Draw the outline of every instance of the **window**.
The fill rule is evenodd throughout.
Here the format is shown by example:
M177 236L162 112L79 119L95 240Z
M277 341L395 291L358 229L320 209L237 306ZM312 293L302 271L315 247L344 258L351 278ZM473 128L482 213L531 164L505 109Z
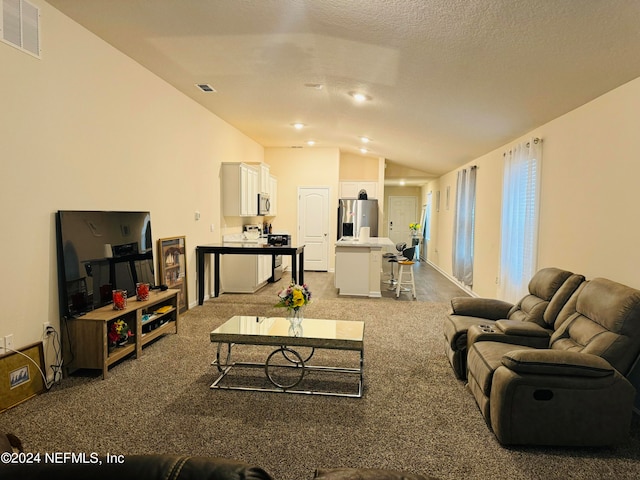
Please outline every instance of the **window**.
M40 58L39 20L40 22L39 9L25 0L1 0L0 7L0 38L5 42L21 50Z
M526 295L529 281L536 271L537 263L537 248L541 157L541 140L536 138L518 145L504 155L503 197L502 205L500 270L500 297L504 300L514 302Z

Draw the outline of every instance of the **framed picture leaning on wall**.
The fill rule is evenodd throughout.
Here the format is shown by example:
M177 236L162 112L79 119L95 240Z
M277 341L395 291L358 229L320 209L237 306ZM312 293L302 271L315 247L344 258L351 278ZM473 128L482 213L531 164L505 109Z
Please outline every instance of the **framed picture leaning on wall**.
M159 279L161 284L165 284L171 289L176 289L180 290L179 301L179 312L182 313L189 309L188 305L186 265L186 255L185 236L175 236L177 237L164 238L158 239L158 247Z

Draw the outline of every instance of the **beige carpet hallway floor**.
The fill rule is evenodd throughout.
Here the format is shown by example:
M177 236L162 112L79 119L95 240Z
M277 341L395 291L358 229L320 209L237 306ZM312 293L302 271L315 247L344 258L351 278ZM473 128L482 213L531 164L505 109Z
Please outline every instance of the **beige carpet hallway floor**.
M12 432L23 439L26 450L34 452L97 452L103 454L173 453L237 458L263 467L279 480L311 480L315 468L340 466L402 469L449 479L636 479L640 470L640 427L636 417L629 441L614 448L581 449L557 448L504 448L496 442L463 382L456 380L444 354L442 342L442 319L448 309L447 302L385 298L339 298L333 289L331 274L311 273L305 277L314 297L306 310L305 317L365 321L365 391L362 399L236 391L210 390L217 371L211 365L217 347L209 342L209 332L234 315L281 315L283 311L274 307L279 289L287 284L281 281L254 295L224 294L188 311L182 318L183 327L179 335L166 335L144 349L141 358L125 360L111 368L105 381L95 372L78 372L47 392L0 414L0 430Z

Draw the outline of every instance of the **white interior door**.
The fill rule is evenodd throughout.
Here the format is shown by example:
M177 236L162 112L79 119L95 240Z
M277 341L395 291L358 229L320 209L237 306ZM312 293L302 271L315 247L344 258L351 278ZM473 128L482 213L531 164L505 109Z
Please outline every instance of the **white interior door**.
M298 192L298 244L304 244L304 270L323 271L328 271L329 233L329 187L299 187Z
M394 243L405 242L409 248L411 245L411 236L409 226L410 223L421 222L417 215L417 198L413 196L390 196L388 209L389 233L389 237Z

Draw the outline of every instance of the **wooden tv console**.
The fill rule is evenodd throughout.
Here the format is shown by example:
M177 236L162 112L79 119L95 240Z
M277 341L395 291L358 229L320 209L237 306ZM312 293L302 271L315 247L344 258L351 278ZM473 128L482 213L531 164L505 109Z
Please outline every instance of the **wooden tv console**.
M169 289L165 291L151 291L147 301L137 301L135 297L127 300L127 307L122 310L114 310L112 305L99 308L79 317L66 320L67 329L63 332L68 334L68 338L63 342L64 352L65 370L68 374L78 369L101 369L103 378L106 378L109 366L134 353L137 359L142 353L142 347L162 335L168 333L178 333L179 327L178 295L180 291L176 289ZM107 335L110 323L119 319L124 320L134 334L124 346L109 348ZM154 314L158 309L169 306L168 310L162 313ZM143 321L143 315L153 315L149 320Z

